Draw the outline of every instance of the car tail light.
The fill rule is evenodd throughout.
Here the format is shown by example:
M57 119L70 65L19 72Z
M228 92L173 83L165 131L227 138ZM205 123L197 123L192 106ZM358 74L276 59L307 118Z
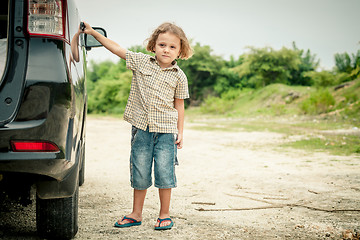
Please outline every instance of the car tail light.
M15 152L58 152L59 150L59 148L54 143L47 141L11 141L12 150Z
M51 37L55 37L65 39L65 26L66 20L65 18L66 14L64 0L28 0L28 30L29 34L34 36L38 35Z

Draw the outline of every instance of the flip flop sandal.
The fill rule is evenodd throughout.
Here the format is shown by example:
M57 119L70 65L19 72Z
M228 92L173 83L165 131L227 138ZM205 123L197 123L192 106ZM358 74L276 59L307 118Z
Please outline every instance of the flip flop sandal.
M157 221L158 223L159 221L159 227L155 227L155 230L168 230L172 228L174 224L174 223L171 218L166 218L162 219L158 218ZM160 227L160 224L164 221L170 221L171 223L167 226Z
M142 222L140 221L135 220L135 219L124 216L122 220L120 221L128 220L131 222L124 224L119 224L117 221L114 225L114 227L121 228L136 226L141 225Z

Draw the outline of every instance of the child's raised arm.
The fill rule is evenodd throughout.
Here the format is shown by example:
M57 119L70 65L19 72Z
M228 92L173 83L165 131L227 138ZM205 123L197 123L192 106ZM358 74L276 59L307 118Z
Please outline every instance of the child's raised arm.
M85 29L82 31L85 33L91 35L98 41L106 48L114 54L118 56L123 59L126 59L126 49L121 47L121 46L112 40L109 39L99 33L92 28L88 23L84 22L85 26Z

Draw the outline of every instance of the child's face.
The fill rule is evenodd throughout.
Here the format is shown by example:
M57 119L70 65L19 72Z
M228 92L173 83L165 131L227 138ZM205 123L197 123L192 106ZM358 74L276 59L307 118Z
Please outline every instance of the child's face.
M156 41L155 48L155 52L157 60L161 68L165 68L170 67L172 66L172 62L179 56L181 47L180 38L170 32L160 33Z

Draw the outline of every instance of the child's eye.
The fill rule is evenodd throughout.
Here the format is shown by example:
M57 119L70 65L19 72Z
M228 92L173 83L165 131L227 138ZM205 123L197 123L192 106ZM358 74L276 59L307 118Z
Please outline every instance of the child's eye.
M171 46L172 50L173 49L177 48L175 46Z
M159 44L160 47L164 47L166 45L164 44Z

